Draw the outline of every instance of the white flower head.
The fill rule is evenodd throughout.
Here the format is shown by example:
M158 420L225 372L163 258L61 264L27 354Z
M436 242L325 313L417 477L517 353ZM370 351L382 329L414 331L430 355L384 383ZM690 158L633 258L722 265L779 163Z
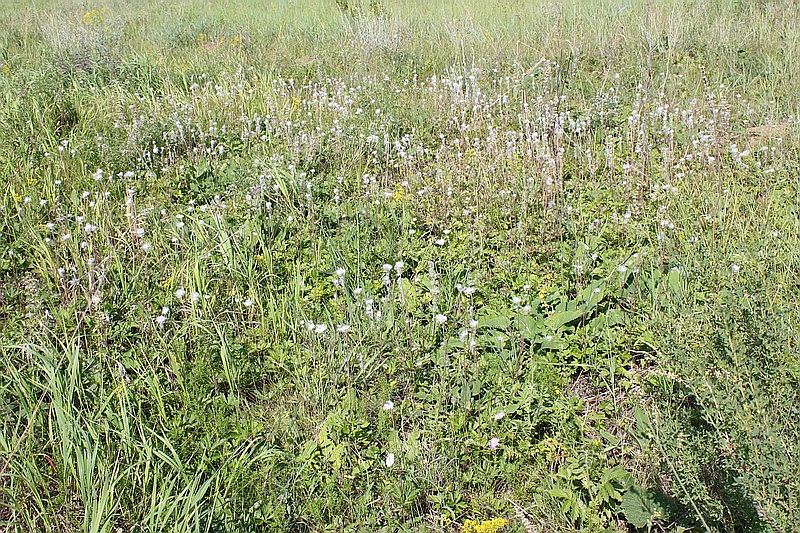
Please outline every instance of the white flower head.
M341 324L336 327L336 331L339 333L346 333L350 331L351 327L350 325L345 324Z
M387 468L391 468L394 465L395 461L395 455L392 453L388 453L385 459L385 464Z
M440 325L444 324L448 321L447 316L446 316L442 314L436 314L434 318L435 318L435 322Z
M499 411L501 412L496 413L493 418L496 421L498 421L505 417L506 413L503 411Z
M314 327L314 332L318 334L324 333L328 328L327 324L316 324Z
M385 411L389 411L393 410L394 406L394 403L390 400L386 400L381 408Z
M495 449L499 446L500 442L498 438L494 437L489 440L488 447L493 450Z
M183 299L186 293L185 289L181 288L180 288L174 292L175 296L179 299Z

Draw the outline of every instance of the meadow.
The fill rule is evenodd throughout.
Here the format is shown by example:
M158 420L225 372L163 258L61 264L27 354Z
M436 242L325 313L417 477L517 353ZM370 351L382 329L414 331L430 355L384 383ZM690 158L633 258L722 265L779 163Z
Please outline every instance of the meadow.
M0 532L642 532L778 532L795 530L800 519L800 392L800 11L792 0L169 0L0 1Z

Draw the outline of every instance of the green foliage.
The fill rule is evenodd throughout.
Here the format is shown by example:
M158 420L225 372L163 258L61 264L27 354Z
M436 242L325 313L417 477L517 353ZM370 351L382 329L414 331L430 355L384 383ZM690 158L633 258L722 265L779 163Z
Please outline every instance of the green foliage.
M664 460L681 480L683 486L680 500L697 506L697 512L708 525L722 531L734 529L754 531L780 530L789 527L790 514L785 505L797 493L796 469L786 458L798 433L793 421L797 372L793 354L785 349L792 341L783 321L775 321L763 296L749 293L749 287L746 285L719 292L709 317L691 326L698 329L692 337L704 340L689 351L683 351L680 342L669 347L668 358L681 366L674 367L673 374L654 383L660 408L658 445L665 455ZM675 328L684 331L687 325L679 320ZM676 333L675 338L688 338Z

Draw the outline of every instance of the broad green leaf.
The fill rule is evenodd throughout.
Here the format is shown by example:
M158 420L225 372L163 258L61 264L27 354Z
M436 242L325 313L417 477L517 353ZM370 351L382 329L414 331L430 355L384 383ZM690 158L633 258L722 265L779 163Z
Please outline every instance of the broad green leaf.
M554 331L579 320L584 316L584 310L568 310L566 311L557 312L547 317L545 324L549 329Z
M482 315L478 317L478 323L477 328L490 328L502 330L506 330L510 326L511 322L510 319L492 310L488 310L484 309Z
M642 528L646 527L657 519L665 518L665 513L662 505L655 500L651 491L646 491L638 486L633 486L623 494L620 506L625 517L628 522L638 528Z
M587 311L597 306L602 301L605 296L605 288L602 281L598 281L591 284L584 289L578 298L583 302L581 308Z
M412 311L419 307L419 301L416 289L410 280L403 278L400 281L400 288L402 296L408 309Z
M651 425L649 417L642 407L636 406L634 410L634 417L636 421L637 425L637 430L640 434L644 435L648 435L651 431Z
M544 324L545 326L544 320L540 317L536 317L528 315L524 315L517 318L517 326L523 337L527 340L532 341L542 335L545 331Z

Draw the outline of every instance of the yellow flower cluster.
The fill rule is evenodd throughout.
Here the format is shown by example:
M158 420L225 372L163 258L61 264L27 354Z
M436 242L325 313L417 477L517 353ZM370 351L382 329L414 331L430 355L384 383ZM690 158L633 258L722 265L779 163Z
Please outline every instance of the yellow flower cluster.
M89 23L94 22L105 14L107 10L106 8L101 8L100 10L94 9L85 13L83 17L84 22Z
M479 523L472 520L466 520L462 526L461 533L495 533L509 523L505 518L497 518L487 521L483 521Z
M393 196L395 200L400 202L410 200L411 197L402 186L398 184L394 191Z

